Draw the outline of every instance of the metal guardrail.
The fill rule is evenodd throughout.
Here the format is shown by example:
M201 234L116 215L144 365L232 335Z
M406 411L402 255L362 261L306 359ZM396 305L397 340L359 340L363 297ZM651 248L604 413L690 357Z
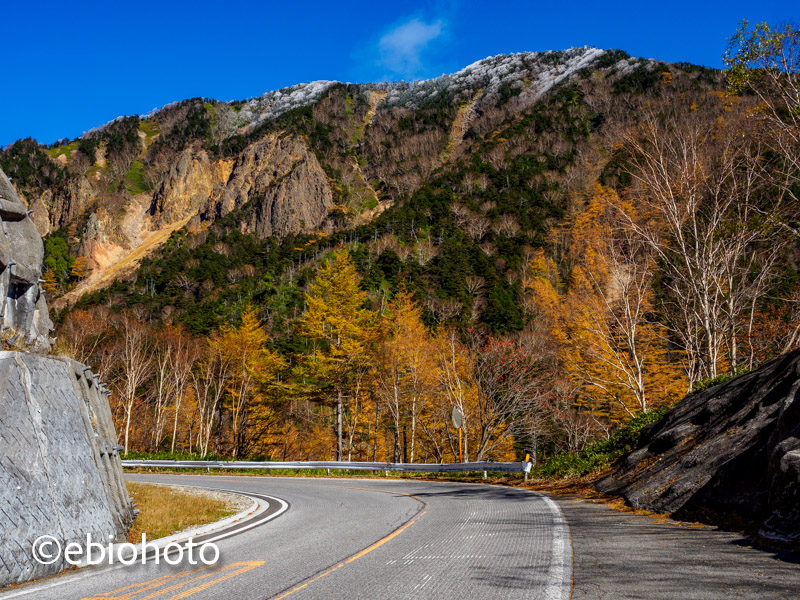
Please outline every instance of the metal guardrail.
M163 460L122 460L122 467L188 468L223 469L251 469L284 470L307 469L330 470L404 472L435 473L478 472L529 473L531 463L523 462L478 462L456 463L405 463L318 461L314 462L298 461L282 462L262 461L185 461Z

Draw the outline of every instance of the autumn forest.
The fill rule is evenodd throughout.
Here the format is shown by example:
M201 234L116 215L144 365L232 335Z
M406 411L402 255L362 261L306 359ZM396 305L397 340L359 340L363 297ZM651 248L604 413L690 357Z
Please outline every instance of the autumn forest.
M67 197L89 184L102 202L52 220L46 240L45 284L56 318L57 352L92 365L108 385L118 434L126 454L214 456L239 459L427 462L520 459L529 453L539 461L607 439L632 418L671 406L687 394L751 369L800 344L800 35L796 27L743 26L730 40L724 71L634 59L613 50L536 96L533 72L492 89L489 77L470 88L449 79L435 97L390 106L393 90L338 84L312 105L301 106L262 124L223 134L224 115L242 115L242 105L189 100L147 117L119 121L77 143L48 148L23 140L0 152L0 164L29 199ZM252 196L228 212L206 208L198 219L182 214L164 243L117 278L82 294L70 296L101 264L100 242L124 234L126 204L145 197L155 220L174 181L192 181L213 196L213 185L184 175L191 164L223 169L271 136L310 148L307 161L286 171L270 190L302 180L319 195L323 186L306 173L316 164L333 192L323 224L287 233L264 235L263 209ZM462 442L450 419L454 406L463 414ZM571 56L546 57L536 65L567 64Z

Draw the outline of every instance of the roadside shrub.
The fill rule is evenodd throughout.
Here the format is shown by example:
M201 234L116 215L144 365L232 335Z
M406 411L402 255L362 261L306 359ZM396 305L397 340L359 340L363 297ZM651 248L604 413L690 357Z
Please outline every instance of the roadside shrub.
M607 440L598 441L577 453L561 453L547 459L539 466L534 469L534 476L553 478L574 475L585 475L606 467L635 448L638 444L642 428L646 425L660 420L670 408L665 407L660 409L641 413L631 420Z

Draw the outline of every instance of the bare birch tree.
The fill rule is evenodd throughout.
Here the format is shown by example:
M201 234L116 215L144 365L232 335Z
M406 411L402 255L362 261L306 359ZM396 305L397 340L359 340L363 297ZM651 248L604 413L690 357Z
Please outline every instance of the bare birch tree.
M132 419L137 395L149 376L152 364L150 342L147 329L130 314L124 313L119 326L119 343L117 349L116 373L113 386L117 388L124 415L124 453L128 453L129 449Z
M735 114L721 116L714 122L696 112L682 113L677 109L668 108L661 112L652 111L644 116L640 128L626 132L624 137L629 153L637 212L646 218L637 218L628 204L617 203L624 225L637 235L653 252L663 273L662 283L669 296L666 306L673 330L687 352L687 370L691 383L703 377L716 377L727 362L732 373L739 363L737 339L743 316L753 305L752 299L763 295L768 288L776 260L786 241L770 216L774 213L763 179L757 177L758 165L765 150L758 136L742 134L743 120Z

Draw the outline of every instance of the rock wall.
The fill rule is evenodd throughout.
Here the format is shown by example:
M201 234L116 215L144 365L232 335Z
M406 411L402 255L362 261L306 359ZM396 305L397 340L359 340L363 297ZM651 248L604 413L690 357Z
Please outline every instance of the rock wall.
M123 541L134 516L124 484L116 437L106 391L87 367L69 359L20 352L2 351L0 355L0 586L26 581L59 572L68 566L59 560L50 565L39 564L32 557L32 543L41 535L52 535L64 546L71 541L85 546L87 533L96 541Z
M28 211L3 171L0 170L0 327L0 340L13 346L26 346L35 349L50 349L49 334L52 328L45 299L40 286L42 263L44 252L42 241Z
M234 160L214 160L209 157L206 151L190 147L183 151L177 161L169 170L153 196L149 212L156 217L155 223L157 227L162 227L181 220L186 217L196 215L209 199L220 195L230 176Z
M304 139L295 135L281 135L273 133L248 146L235 160L211 160L205 151L191 148L185 150L167 174L163 182L154 195L149 211L159 228L189 216L197 215L196 221L212 221L246 205L250 208L243 217L242 230L263 238L313 230L321 225L334 205L333 196L328 177Z
M751 528L764 538L800 544L800 350L782 356L752 372L684 399L659 422L649 425L643 430L639 448L625 458L617 472L599 482L597 488L604 492L622 495L631 505L658 512L668 512L679 518L695 519Z

